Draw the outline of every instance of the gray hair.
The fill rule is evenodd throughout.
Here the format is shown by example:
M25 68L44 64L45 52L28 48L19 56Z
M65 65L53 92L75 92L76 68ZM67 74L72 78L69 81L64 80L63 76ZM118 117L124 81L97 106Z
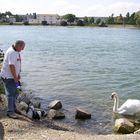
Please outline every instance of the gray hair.
M15 48L19 45L25 45L25 42L22 40L17 40L14 45L11 45Z

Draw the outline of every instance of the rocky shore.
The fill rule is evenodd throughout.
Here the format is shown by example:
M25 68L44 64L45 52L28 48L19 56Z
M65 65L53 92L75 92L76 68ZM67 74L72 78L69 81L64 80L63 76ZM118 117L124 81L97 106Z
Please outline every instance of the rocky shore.
M23 116L19 116L19 119L15 120L14 119L10 119L6 116L5 111L5 105L0 102L0 140L40 140L44 139L45 140L98 140L139 140L140 138L139 132L138 132L139 134L119 135L101 135L85 134L79 133L72 131L68 128L57 125L55 125L55 123L50 120L34 121L31 120L26 117Z

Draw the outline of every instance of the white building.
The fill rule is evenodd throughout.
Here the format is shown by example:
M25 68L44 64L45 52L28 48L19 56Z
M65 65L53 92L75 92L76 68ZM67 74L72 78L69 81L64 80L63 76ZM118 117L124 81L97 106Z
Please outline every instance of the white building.
M8 19L9 22L15 23L16 22L16 18L14 16L10 16Z
M36 17L36 19L30 18L28 19L30 24L41 24L43 20L44 21L47 21L47 24L54 25L56 25L60 24L60 16L56 14L37 14Z

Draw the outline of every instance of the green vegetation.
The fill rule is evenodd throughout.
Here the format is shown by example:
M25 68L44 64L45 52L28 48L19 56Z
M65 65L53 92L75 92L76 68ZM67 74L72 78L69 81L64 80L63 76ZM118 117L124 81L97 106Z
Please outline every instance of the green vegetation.
M140 25L140 11L138 11L135 15L134 20L135 18L136 24L136 25Z
M84 26L84 22L82 20L78 20L77 22L77 26Z
M24 25L30 25L28 21L26 21L25 20Z
M67 26L68 25L66 21L61 21L60 25L63 26Z
M69 23L70 23L71 26L71 22L72 23L76 20L76 16L72 14L66 14L68 15L64 15L63 18Z
M92 18L89 18L89 22L90 24L94 24L95 20L94 17L90 17Z
M125 24L136 25L140 25L140 11L138 12L135 13L135 12L131 14L128 12L127 12L126 16L122 16L122 14L118 15L120 16L114 17L114 14L113 14L110 16L109 17L106 22L108 23L106 24Z
M99 23L100 25L101 20L99 17L96 21L97 26Z
M83 20L85 25L86 25L90 22L89 21L88 17L84 17L84 19Z
M102 21L97 25L100 27L107 27L106 23L103 21Z
M42 21L42 25L47 25L47 21Z

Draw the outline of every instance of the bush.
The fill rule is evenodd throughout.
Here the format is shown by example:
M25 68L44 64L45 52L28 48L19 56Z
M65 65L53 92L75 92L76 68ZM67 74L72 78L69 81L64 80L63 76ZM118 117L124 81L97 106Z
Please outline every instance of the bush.
M68 25L66 21L61 21L60 25L63 26L67 26Z
M82 20L78 20L77 22L77 26L84 26L84 24Z
M103 20L101 23L100 21L99 25L98 23L99 27L107 27L107 26Z
M26 21L25 20L24 25L29 25L29 23L30 22Z
M99 17L96 21L97 26L101 21L101 19Z
M47 21L42 21L42 25L47 25Z
M13 25L13 22L10 22L9 25Z

